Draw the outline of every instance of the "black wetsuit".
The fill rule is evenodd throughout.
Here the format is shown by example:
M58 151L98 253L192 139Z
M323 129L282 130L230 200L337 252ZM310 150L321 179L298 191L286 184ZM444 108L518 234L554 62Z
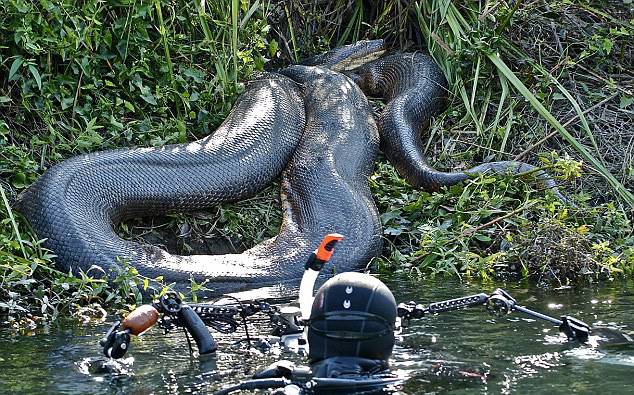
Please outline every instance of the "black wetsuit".
M366 377L389 374L389 367L386 361L382 360L375 360L356 357L342 357L338 356L329 358L315 363L310 366L314 377L327 378L355 378Z
M325 394L349 393L360 391L364 393L383 392L383 387L393 382L396 377L390 371L386 360L375 360L356 357L332 357L313 363L309 366L296 366L292 362L284 360L277 362L253 376L257 379L270 378L286 378L297 384L291 384L274 392L277 395L291 395L308 393ZM312 380L316 383L309 392L301 383L306 383Z

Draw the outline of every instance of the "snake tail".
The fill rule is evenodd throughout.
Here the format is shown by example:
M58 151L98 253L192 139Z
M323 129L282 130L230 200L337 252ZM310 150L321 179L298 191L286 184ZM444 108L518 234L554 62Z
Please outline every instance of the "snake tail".
M403 178L413 186L430 192L437 191L443 186L451 186L467 180L480 173L501 174L510 173L514 174L527 173L534 174L540 183L552 191L554 195L564 202L571 203L557 188L556 182L544 171L534 166L522 162L504 161L484 163L464 171L443 172L435 169L429 165L424 153L425 149L420 133L428 128L433 118L439 115L447 108L448 100L447 80L439 67L428 54L418 53L398 53L389 55L363 65L348 73L366 94L384 98L387 104L378 116L378 125L381 138L381 149Z

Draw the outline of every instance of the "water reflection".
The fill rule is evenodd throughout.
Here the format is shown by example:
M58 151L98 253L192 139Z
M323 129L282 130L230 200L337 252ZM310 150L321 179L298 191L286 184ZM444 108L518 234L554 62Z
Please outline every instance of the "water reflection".
M414 320L399 334L391 365L394 372L406 380L396 391L406 394L435 393L532 393L609 392L622 393L631 391L631 370L634 365L634 350L631 346L587 346L569 342L552 326L518 315L493 318L482 307ZM264 353L235 343L241 335L216 335L221 350L216 356L203 358L190 354L183 333L176 331L166 335L156 328L141 338L134 338L127 358L114 362L101 357L98 341L108 328L108 323L81 325L60 322L26 337L0 330L0 371L1 393L104 393L139 394L162 393L210 393L225 385L249 378L254 373L282 357L301 364L303 357L288 353L276 346ZM489 292L498 287L506 288L521 304L552 315L571 314L593 325L616 326L627 332L634 324L632 283L611 283L598 288L572 289L545 289L510 283L476 285L440 280L414 286L410 283L394 282L389 284L399 301L414 300L423 304L479 292ZM264 321L251 323L250 333L263 333Z

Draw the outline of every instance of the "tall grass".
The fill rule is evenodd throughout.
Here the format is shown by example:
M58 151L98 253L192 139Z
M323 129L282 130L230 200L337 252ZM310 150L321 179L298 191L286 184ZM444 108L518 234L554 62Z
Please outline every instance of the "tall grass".
M425 37L431 53L444 69L456 94L461 100L478 133L482 133L484 126L474 106L476 92L485 97L480 107L486 110L493 86L499 85L504 87L499 103L496 117L491 127L498 127L499 116L504 110L505 105L510 108L512 103L504 101L509 82L518 93L526 99L537 113L550 124L593 169L601 175L614 190L629 206L634 208L634 195L606 168L587 120L579 104L567 90L546 70L535 62L530 63L534 71L540 73L554 84L578 115L582 123L582 128L593 145L594 153L592 153L572 135L508 66L504 59L517 59L519 51L502 34L508 27L515 11L521 2L517 1L503 16L494 33L489 31L491 24L486 19L487 7L492 5L488 2L460 2L458 6L454 0L436 0L417 4L416 9L419 25ZM490 62L497 70L499 84L493 84L485 79L486 87L479 87L482 78L480 72L485 62ZM468 54L472 69L467 73L456 66L456 54ZM505 148L507 134L511 130L507 127L501 151ZM466 86L471 85L471 96L467 93ZM466 82L463 76L467 76L470 80Z

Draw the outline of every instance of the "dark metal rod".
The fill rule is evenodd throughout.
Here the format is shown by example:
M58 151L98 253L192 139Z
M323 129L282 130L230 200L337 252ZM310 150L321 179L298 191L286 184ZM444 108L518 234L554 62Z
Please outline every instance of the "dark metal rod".
M513 309L515 310L523 313L543 320L548 321L556 325L560 325L564 322L563 321L547 315L534 311L520 305L513 305Z

